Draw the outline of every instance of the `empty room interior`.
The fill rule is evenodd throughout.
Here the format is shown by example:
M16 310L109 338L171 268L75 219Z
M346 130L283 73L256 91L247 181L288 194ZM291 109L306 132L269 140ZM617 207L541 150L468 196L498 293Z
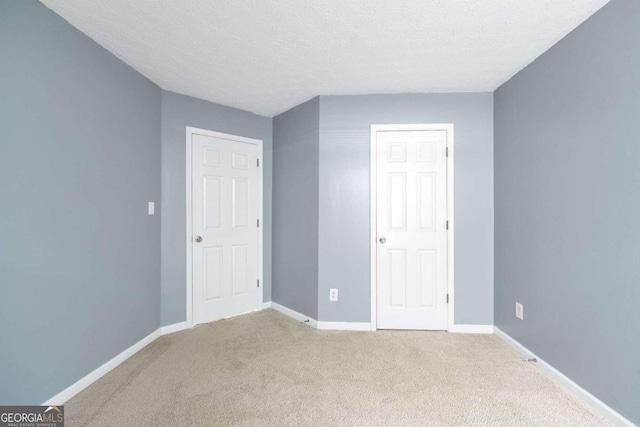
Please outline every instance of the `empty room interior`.
M640 0L308 0L232 1L0 0L0 426L637 426L640 422L640 227Z

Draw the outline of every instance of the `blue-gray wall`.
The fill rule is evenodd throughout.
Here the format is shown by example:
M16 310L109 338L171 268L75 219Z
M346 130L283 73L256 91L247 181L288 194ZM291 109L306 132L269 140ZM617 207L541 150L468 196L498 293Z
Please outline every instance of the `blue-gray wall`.
M147 216L147 202L160 200L160 89L37 1L0 0L0 326L0 404L40 404L158 328L160 316L160 211L154 216Z
M319 101L317 97L274 118L273 123L274 145L273 190L274 209L273 214L273 301L316 319L318 314L318 233Z
M493 324L493 95L489 93L472 94L424 94L345 96L320 96L319 220L319 321L370 322L369 174L370 148L370 124L453 123L455 127L455 321L459 324ZM339 302L329 302L329 288L339 288Z
M263 293L264 301L271 301L271 217L272 205L271 201L272 153L272 119L255 114L167 91L162 91L162 258L161 322L163 326L186 320L186 146L186 127L189 126L263 140L263 198L264 230L263 241L264 249L263 268L264 282Z
M640 202L640 2L636 0L614 0L496 91L495 96L495 317L496 325L597 397L636 423L640 422ZM524 322L514 317L514 301L524 303Z

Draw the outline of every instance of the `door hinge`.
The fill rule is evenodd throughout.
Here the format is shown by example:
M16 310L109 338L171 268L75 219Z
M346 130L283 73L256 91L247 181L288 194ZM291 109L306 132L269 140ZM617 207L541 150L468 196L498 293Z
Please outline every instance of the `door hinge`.
M447 292L446 297L446 303L449 304L449 295Z
M259 227L260 226L259 219L257 219L257 227Z
M445 152L445 156L448 157L449 157L449 149L450 148L446 147Z
M259 167L259 159L257 159L257 167Z
M450 221L446 220L446 230L449 230L449 222Z
M259 289L260 283L259 278L257 281L257 286Z

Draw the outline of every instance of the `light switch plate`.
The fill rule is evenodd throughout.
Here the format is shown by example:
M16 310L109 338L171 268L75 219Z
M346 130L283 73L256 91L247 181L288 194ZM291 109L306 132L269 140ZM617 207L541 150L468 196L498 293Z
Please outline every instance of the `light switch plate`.
M150 215L154 215L155 211L155 206L154 202L149 202L148 205L148 214Z

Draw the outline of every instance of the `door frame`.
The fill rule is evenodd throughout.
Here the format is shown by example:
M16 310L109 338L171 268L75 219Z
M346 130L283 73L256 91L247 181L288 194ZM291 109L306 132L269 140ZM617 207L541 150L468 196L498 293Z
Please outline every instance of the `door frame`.
M258 229L258 273L261 286L259 288L259 299L257 303L256 310L258 310L262 307L264 295L263 264L263 236L264 232L263 209L263 141L261 140L213 131L187 126L186 129L186 246L186 277L186 321L188 326L193 326L193 246L192 189L192 154L193 150L192 135L196 134L213 137L239 143L246 143L258 146L258 160L259 164L258 183L258 194L259 200L258 213L260 226Z
M370 323L372 332L377 330L377 132L382 131L424 131L443 130L447 132L447 158L446 165L447 187L447 215L449 223L447 238L447 292L449 296L447 311L447 331L452 332L454 325L455 302L454 283L454 216L454 123L442 123L440 124L382 124L370 126L370 276L371 316Z

